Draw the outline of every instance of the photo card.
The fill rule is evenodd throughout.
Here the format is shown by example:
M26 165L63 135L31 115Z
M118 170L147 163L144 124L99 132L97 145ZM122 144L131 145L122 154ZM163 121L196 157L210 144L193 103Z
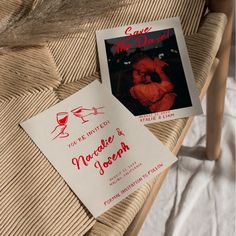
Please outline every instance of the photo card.
M177 17L163 20L126 26L110 29L101 30L96 32L98 52L102 82L112 93L133 115L137 117L141 123L146 124L196 115L201 114L202 110L190 62L186 45L179 18Z

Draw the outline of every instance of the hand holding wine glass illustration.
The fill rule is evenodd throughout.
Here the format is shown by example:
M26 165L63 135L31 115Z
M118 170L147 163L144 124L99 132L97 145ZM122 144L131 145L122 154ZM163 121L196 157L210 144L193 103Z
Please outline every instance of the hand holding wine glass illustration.
M66 133L65 130L67 128L68 116L68 112L60 112L56 114L57 122L58 124L51 133L52 134L56 134L56 135L53 139L53 140L57 138L65 138L69 136L69 133Z
M69 114L68 112L60 112L56 114L56 117L58 125L51 131L51 134L55 135L53 139L53 140L57 138L67 138L69 135L69 133L65 132L65 130L67 127L68 118ZM81 119L83 124L90 121L88 120L90 119L86 118L92 115L94 116L95 115L104 114L104 112L98 111L103 108L105 107L96 107L86 108L82 106L80 106L70 111L74 114L73 115Z
M86 108L82 106L78 106L80 107L74 109L71 111L74 115L74 116L78 117L82 120L82 124L88 122L89 122L89 120L85 118L92 115L104 114L104 112L101 112L97 110L101 109L105 107L97 107L99 108L94 107L90 108Z

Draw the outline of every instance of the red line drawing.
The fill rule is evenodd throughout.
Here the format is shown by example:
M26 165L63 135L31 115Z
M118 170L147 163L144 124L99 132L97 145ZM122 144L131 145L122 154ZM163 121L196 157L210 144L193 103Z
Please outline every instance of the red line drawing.
M57 122L58 124L51 133L51 134L56 133L56 135L53 139L53 140L57 138L65 138L69 136L69 133L66 133L65 130L67 128L68 116L69 115L68 112L60 112L56 114Z
M74 114L73 115L81 119L82 120L82 124L88 122L89 122L89 120L85 118L92 115L94 115L104 114L104 112L97 111L103 108L105 107L100 107L84 108L83 106L79 106L79 107L72 110L70 111Z
M69 135L69 133L65 132L67 125L69 114L69 112L60 112L56 114L56 117L58 125L51 131L51 134L54 134L55 136L53 139L53 140L57 138L67 138ZM70 111L72 112L74 116L78 117L82 120L82 124L88 122L89 122L88 116L95 115L104 114L104 112L98 111L101 109L105 107L96 107L86 108L82 106L80 106Z

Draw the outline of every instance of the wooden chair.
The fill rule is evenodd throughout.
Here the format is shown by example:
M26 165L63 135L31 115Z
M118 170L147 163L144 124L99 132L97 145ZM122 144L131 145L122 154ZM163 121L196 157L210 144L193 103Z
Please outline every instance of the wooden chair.
M213 64L209 73L206 79L205 85L203 87L200 94L201 101L207 91L207 123L206 132L207 136L206 151L206 157L210 160L217 160L220 156L221 126L224 108L224 102L226 86L226 81L228 74L230 52L232 32L233 18L233 12L234 6L233 1L216 1L212 0L207 2L207 6L210 12L218 12L225 13L227 17L227 23L224 31L219 49ZM166 175L165 172L156 182L153 187L146 201L139 212L136 216L126 232L126 235L137 235L157 194ZM189 118L179 140L176 144L175 149L174 147L173 152L177 155L182 143L183 139L191 125L193 118ZM217 90L217 96L215 95Z
M0 56L0 113L1 125L0 148L1 210L1 235L132 235L137 234L159 190L168 170L163 173L102 215L95 220L91 215L29 138L18 126L20 122L42 111L75 92L95 79L100 79L96 55L96 49L95 30L146 21L156 20L174 16L180 16L197 85L201 99L207 93L207 138L206 155L209 160L219 159L220 151L221 123L224 106L224 100L229 58L233 16L233 0L214 0L206 2L202 0L185 1L179 0L136 0L130 1L126 0L122 3L126 6L113 12L113 19L103 18L85 23L90 25L90 30L68 35L44 45L24 48L14 51L5 50ZM191 117L146 126L174 153L177 154L193 119ZM3 6L0 10L0 24L6 22L23 5L31 1L15 0L3 1ZM203 14L207 6L210 11L207 15Z

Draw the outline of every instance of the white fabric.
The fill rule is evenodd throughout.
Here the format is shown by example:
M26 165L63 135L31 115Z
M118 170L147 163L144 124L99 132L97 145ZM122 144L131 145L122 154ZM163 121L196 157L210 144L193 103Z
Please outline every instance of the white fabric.
M179 153L179 160L173 167L169 173L140 231L139 236L231 236L235 235L235 144L236 104L235 106L236 91L234 74L235 66L235 62L231 58L231 65L227 82L227 89L225 103L225 109L222 127L222 151L220 160L216 161L209 161L205 159L205 113L205 100L203 101L204 115L196 117Z

